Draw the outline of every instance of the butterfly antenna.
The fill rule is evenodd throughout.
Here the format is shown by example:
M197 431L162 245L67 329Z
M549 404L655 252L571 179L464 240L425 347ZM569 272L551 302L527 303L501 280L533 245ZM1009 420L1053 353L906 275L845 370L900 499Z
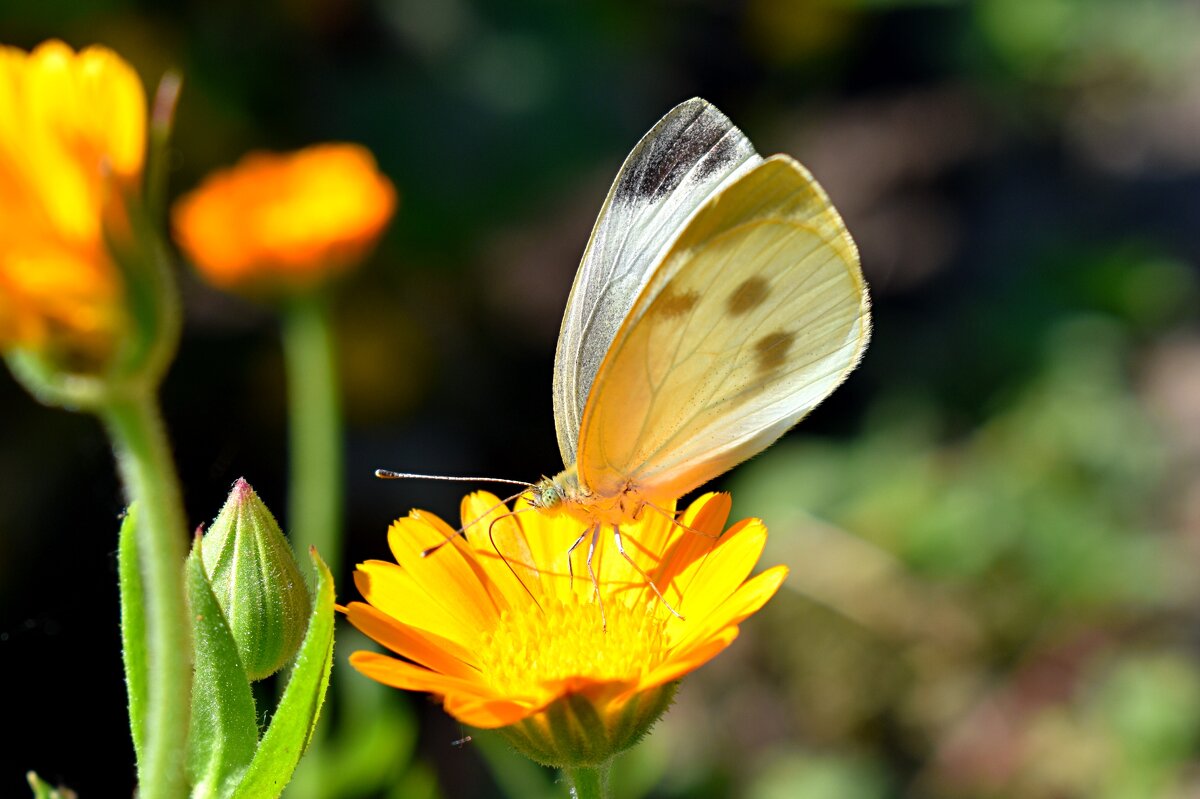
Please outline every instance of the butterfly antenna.
M468 528L485 518L498 508L507 506L507 503L523 495L526 491L521 491L502 500L490 508L481 515L463 525L459 528L451 535L446 537L440 542L427 548L421 552L421 558L427 557L435 553L442 547L455 537L463 535Z
M528 488L535 487L533 483L502 478L484 477L465 477L397 472L385 469L376 469L374 473L377 478L386 479L421 479L460 482L487 482L519 485Z

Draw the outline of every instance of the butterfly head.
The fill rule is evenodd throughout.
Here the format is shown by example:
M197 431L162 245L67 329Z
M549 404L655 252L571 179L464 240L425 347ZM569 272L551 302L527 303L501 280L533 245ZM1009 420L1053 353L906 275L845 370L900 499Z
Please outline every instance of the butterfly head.
M539 509L553 513L565 512L579 517L581 508L588 504L589 493L580 483L577 472L573 466L552 477L543 477L529 490L530 504Z
M565 493L553 478L544 477L533 486L528 494L530 503L533 507L543 510L552 511L559 509L565 499Z
M551 513L565 513L590 526L597 524L616 525L631 523L640 517L644 502L640 494L631 484L610 494L594 492L581 483L576 468L572 466L553 477L544 477L531 488L527 495L532 506Z

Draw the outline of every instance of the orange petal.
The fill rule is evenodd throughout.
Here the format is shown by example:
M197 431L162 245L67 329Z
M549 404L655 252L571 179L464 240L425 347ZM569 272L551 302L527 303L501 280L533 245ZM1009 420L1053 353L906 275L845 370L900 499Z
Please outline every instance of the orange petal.
M689 619L700 620L728 598L746 579L758 561L766 540L766 528L756 520L745 520L730 528L707 556L689 566L678 578L676 585L682 595L677 610Z
M384 613L409 626L443 636L468 649L472 649L478 645L480 630L464 622L464 618L445 608L433 598L412 577L409 571L393 563L382 561L368 561L359 565L354 575L354 583L366 601Z
M400 689L427 692L443 696L460 695L482 699L496 699L486 685L477 681L443 675L420 666L377 653L366 651L355 651L349 658L350 664L363 674L381 683Z
M435 516L414 511L410 516L397 520L388 531L388 542L397 560L429 597L429 601L438 604L443 611L462 620L462 624L481 631L492 630L498 618L498 610L491 596L482 583L477 565L472 562L470 553L464 552L464 544L447 525ZM422 558L423 550L442 543L437 551Z
M483 699L460 694L445 696L444 708L451 715L463 723L482 729L493 729L513 724L541 710L510 699Z
M720 539L731 505L731 499L727 493L715 494L709 493L694 501L681 517L676 536L666 546L660 567L656 575L656 583L673 606L680 604L682 585L681 576L691 567L698 564Z
M787 567L781 565L772 568L756 576L742 585L723 603L709 614L678 630L682 637L672 643L672 652L682 653L692 646L703 646L702 642L707 638L720 635L725 628L735 626L762 607L778 590L788 573ZM669 634L677 633L668 626Z
M739 632L737 627L728 627L717 635L707 639L700 645L674 656L646 675L631 689L619 698L626 698L633 693L645 691L665 684L682 677L706 663L730 645L737 637Z
M414 630L365 603L353 602L346 607L344 612L351 623L364 634L398 654L440 673L465 679L476 679L479 672L474 668L475 658L471 652L435 634Z

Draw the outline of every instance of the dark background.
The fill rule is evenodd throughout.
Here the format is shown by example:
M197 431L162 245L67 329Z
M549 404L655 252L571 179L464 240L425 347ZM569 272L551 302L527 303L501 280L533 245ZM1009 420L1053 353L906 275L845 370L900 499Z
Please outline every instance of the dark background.
M764 154L787 151L808 165L830 194L859 244L874 303L875 336L863 363L836 395L774 449L719 482L735 492L735 514L763 516L774 533L764 564L787 562L794 576L730 651L684 683L679 702L647 743L620 763L626 796L862 797L1190 797L1200 790L1200 658L1196 573L1200 526L1200 338L1195 334L1200 207L1200 10L1185 0L890 1L886 0L520 3L298 0L260 3L0 2L0 41L26 49L49 37L113 46L152 84L168 66L186 75L174 142L172 192L182 192L252 148L288 149L330 139L368 145L402 196L397 217L370 262L336 289L346 422L347 563L384 556L387 523L416 505L452 518L462 487L374 481L374 467L532 479L558 470L549 388L558 320L594 216L626 151L674 103L699 94L725 111ZM0 373L0 660L10 741L0 756L0 795L20 795L26 768L92 796L128 796L133 775L121 684L114 549L121 496L104 436L94 420L40 407ZM234 479L244 475L281 517L286 506L286 416L277 322L273 309L212 291L180 265L187 319L182 347L162 393L192 523L211 520ZM517 795L515 766L490 744L451 748L462 731L422 697L386 695L391 732L359 748L361 773L338 796ZM360 682L340 651L333 679ZM354 599L348 569L340 576L339 600Z

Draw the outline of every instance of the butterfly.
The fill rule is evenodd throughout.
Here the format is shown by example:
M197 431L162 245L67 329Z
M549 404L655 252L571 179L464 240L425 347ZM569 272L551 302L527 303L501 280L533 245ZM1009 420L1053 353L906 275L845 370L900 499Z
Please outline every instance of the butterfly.
M556 353L553 388L554 416L564 471L533 484L503 479L443 477L377 470L377 476L490 481L520 484L531 509L568 514L582 523L568 556L589 537L587 563L597 598L600 590L592 564L602 528L611 526L617 550L659 592L653 582L624 550L620 530L650 507L665 513L676 500L767 448L832 392L858 363L870 337L869 300L855 245L827 195L805 168L786 154L762 158L728 118L708 102L695 97L671 109L634 147L615 178L587 244L564 314Z
M611 526L621 553L620 526L639 518L647 504L660 509L768 447L830 394L858 363L870 337L869 301L856 247L829 198L806 169L788 155L761 157L741 131L714 106L696 97L673 108L641 139L622 165L602 207L579 267L563 318L555 360L553 394L555 425L565 470L532 486L530 504L545 511L569 513L585 525L577 544L590 534L589 565L601 528Z

